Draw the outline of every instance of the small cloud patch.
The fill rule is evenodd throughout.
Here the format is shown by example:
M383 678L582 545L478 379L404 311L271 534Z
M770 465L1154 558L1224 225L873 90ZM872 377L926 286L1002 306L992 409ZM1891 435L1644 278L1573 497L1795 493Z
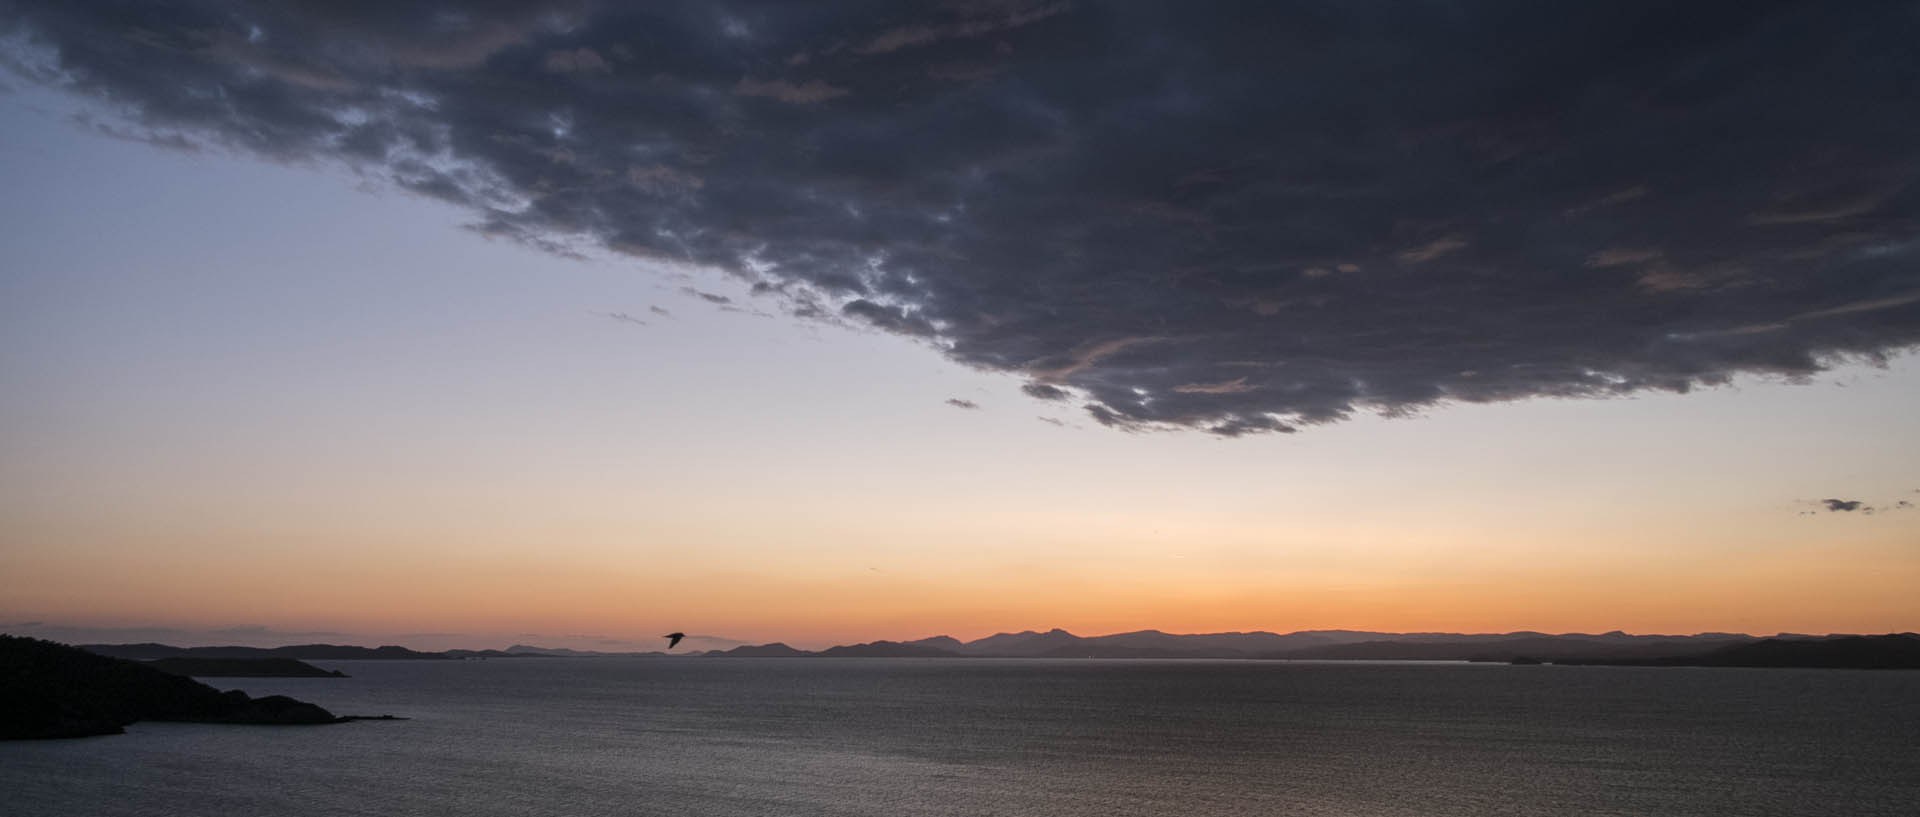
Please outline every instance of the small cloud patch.
M646 322L626 312L611 312L591 311L592 314L612 320L639 326L648 326Z

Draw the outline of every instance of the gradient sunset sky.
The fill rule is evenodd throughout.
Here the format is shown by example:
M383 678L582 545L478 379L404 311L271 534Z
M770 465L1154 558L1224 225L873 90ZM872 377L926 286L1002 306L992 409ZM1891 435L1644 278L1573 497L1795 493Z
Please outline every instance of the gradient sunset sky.
M0 630L70 639L650 648L664 631L800 646L1061 627L1077 632L1362 629L1391 631L1886 632L1920 625L1920 125L1920 12L1904 4L1210 5L1204 12L1100 3L513 5L4 3L0 29Z

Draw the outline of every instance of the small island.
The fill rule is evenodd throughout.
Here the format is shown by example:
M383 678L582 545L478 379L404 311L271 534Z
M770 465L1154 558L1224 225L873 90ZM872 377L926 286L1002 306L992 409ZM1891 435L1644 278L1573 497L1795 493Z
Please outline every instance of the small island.
M723 658L727 657L742 658L766 658L811 657L814 653L794 648L782 642L776 642L763 645L742 645L729 650L721 651L717 650L705 653L706 657Z
M207 685L138 661L101 656L77 648L39 639L0 635L0 739L35 739L77 737L123 733L126 725L142 720L265 725L314 725L340 723L353 718L342 718L316 705L280 695L253 698L238 690L222 692Z

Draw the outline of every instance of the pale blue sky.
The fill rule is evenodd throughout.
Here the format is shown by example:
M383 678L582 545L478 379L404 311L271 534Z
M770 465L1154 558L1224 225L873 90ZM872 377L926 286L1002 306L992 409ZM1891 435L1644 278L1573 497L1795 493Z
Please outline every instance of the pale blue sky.
M1908 355L1887 368L1847 367L1800 385L1754 380L1688 395L1448 406L1408 419L1371 418L1233 441L1195 433L1123 434L1021 394L1017 378L967 369L901 337L721 310L681 288L721 293L754 310L741 284L714 272L656 267L624 257L567 260L461 229L468 216L443 204L362 184L341 168L283 166L221 153L186 154L104 137L67 120L76 102L18 87L0 102L0 622L322 629L381 636L430 630L496 638L528 631L642 635L699 615L717 635L808 644L1019 627L1289 629L1324 626L1522 629L1887 629L1920 625L1920 602L1860 578L1920 579L1920 511L1803 514L1809 500L1920 501L1920 366ZM1686 599L1686 584L1734 575L1753 583L1745 610ZM1452 587L1469 602L1425 617L1383 598ZM292 574L324 583L282 595L258 590ZM1799 564L1829 571L1809 589L1791 578ZM418 605L397 597L409 587L433 588ZM628 313L645 327L594 313Z

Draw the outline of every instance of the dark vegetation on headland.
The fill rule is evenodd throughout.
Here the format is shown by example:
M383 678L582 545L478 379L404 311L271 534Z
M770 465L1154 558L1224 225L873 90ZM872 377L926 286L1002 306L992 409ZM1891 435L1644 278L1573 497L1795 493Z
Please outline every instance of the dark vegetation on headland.
M216 658L170 657L149 661L148 665L172 674L193 677L347 677L345 673L335 670L326 670L292 658Z
M345 720L318 706L283 696L251 697L238 690L223 692L196 681L137 661L101 656L74 647L37 639L0 635L0 739L62 738L122 733L125 725L142 720L271 725L305 725L337 723Z

